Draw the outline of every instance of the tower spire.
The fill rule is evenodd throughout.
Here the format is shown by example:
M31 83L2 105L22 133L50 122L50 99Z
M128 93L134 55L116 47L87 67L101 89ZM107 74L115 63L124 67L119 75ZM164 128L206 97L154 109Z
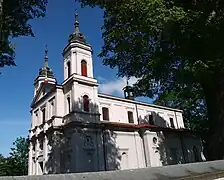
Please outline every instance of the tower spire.
M79 27L78 14L76 10L75 13L75 25L74 23L75 27L75 31L74 34L78 35L80 32Z
M34 80L35 90L35 94L36 92L36 91L40 86L41 83L46 82L50 83L51 84L56 84L57 82L52 70L49 66L48 63L48 48L46 44L45 47L45 52L44 59L44 63L43 67L39 69L39 73L38 77Z
M44 77L42 76L49 78L55 78L51 69L48 64L48 48L46 44L45 47L45 52L44 61L44 65L39 71L39 76L41 76Z
M75 11L75 18L74 29L73 33L69 36L69 42L78 42L84 44L88 44L84 35L81 33L79 24L78 15L77 11Z
M48 48L46 43L45 47L45 51L44 64L44 68L47 68L48 66Z

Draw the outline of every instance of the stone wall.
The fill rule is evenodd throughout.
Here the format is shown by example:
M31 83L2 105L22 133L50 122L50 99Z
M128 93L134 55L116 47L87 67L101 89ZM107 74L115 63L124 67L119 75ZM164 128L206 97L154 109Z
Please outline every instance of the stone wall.
M156 167L140 169L131 170L115 171L100 172L88 173L64 174L47 175L39 176L32 176L10 177L0 177L0 180L41 180L80 180L135 180L161 180L186 179L190 180L197 179L208 179L213 180L211 179L217 178L224 177L224 160L219 161L215 161L199 163L184 164L160 167Z

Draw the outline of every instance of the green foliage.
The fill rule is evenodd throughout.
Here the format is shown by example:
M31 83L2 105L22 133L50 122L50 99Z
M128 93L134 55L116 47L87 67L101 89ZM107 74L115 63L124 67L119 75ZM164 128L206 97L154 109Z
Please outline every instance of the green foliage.
M0 155L0 176L14 176L27 175L28 173L28 140L27 138L19 137L21 138L17 138L15 142L13 143L14 147L12 148L11 149L10 156L8 157L2 157L4 156Z
M6 176L7 175L6 170L6 160L0 153L0 176Z
M190 129L199 133L205 141L207 140L208 126L208 121L207 110L201 89L202 88L196 87L190 91L186 91L182 90L178 92L176 92L172 91L168 93L165 93L156 99L154 103L156 104L173 108L182 109L183 111L183 118L185 122L185 126Z
M0 11L0 67L9 66L15 66L15 64L14 60L15 54L14 47L10 40L13 38L21 36L34 36L31 25L29 23L30 20L41 17L44 17L45 15L47 0L31 0L33 1L27 0L4 0L3 2L2 15Z
M116 1L108 1L109 4L105 6L103 33L104 45L100 54L104 60L104 64L113 68L117 66L119 70L118 75L123 76L134 76L141 79L136 86L139 94L151 97L174 89L178 90L188 85L190 90L194 82L203 82L212 81L211 75L218 71L222 71L224 67L220 58L223 57L224 53L220 47L224 37L220 30L220 26L224 24L223 17L223 8L220 0L220 6L213 2L205 4L205 1L179 1L149 0L118 0ZM99 1L84 0L82 3L99 4ZM212 16L214 10L216 15Z
M207 130L206 126L209 124L210 137L210 159L218 159L224 157L224 135L223 131L224 119L224 85L223 81L224 69L222 43L224 39L224 34L222 33L224 29L224 2L220 0L205 1L191 0L171 0L167 1L163 0L109 0L105 1L93 0L78 0L83 6L88 5L92 7L98 6L104 9L104 24L102 28L103 32L104 45L99 56L103 58L104 64L118 69L118 75L122 77L125 76L129 77L134 76L140 79L134 86L136 94L151 97L158 97L158 101L168 97L173 99L167 101L168 105L174 105L184 109L185 115L193 128L199 128ZM213 140L218 138L218 142ZM206 119L209 118L209 123Z

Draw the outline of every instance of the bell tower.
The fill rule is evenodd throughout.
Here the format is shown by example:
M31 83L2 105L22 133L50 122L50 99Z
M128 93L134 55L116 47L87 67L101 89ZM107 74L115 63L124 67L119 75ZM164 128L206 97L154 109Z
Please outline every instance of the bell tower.
M68 43L64 49L62 54L64 61L64 80L62 84L66 93L65 98L65 104L70 104L65 107L67 113L73 111L78 112L82 111L86 113L98 113L98 86L97 81L98 80L94 79L93 72L92 49L91 45L88 44L85 37L81 31L80 32L80 27L77 13L75 13L75 18L74 29L73 33L69 36Z
M75 20L74 29L73 33L69 36L68 43L68 44L64 49L62 55L63 53L64 63L64 80L68 79L69 78L74 75L77 75L85 77L93 78L93 74L92 55L92 48L87 42L85 36L81 33L78 19L78 15L76 12L75 16Z
M39 73L38 77L34 80L34 85L35 89L34 92L34 96L35 96L37 91L38 91L39 88L42 83L46 82L50 84L56 84L57 82L52 70L49 66L48 63L48 49L46 44L45 49L44 65L42 69L41 67L39 70Z

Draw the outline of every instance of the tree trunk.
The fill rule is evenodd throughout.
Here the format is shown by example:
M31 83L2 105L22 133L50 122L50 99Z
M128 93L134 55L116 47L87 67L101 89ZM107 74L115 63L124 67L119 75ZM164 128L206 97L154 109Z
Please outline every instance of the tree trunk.
M212 83L207 86L203 86L205 98L206 103L207 107L209 122L208 147L208 160L213 160L224 159L224 83L223 79L218 78L218 79L214 78ZM223 76L220 77L223 78Z

